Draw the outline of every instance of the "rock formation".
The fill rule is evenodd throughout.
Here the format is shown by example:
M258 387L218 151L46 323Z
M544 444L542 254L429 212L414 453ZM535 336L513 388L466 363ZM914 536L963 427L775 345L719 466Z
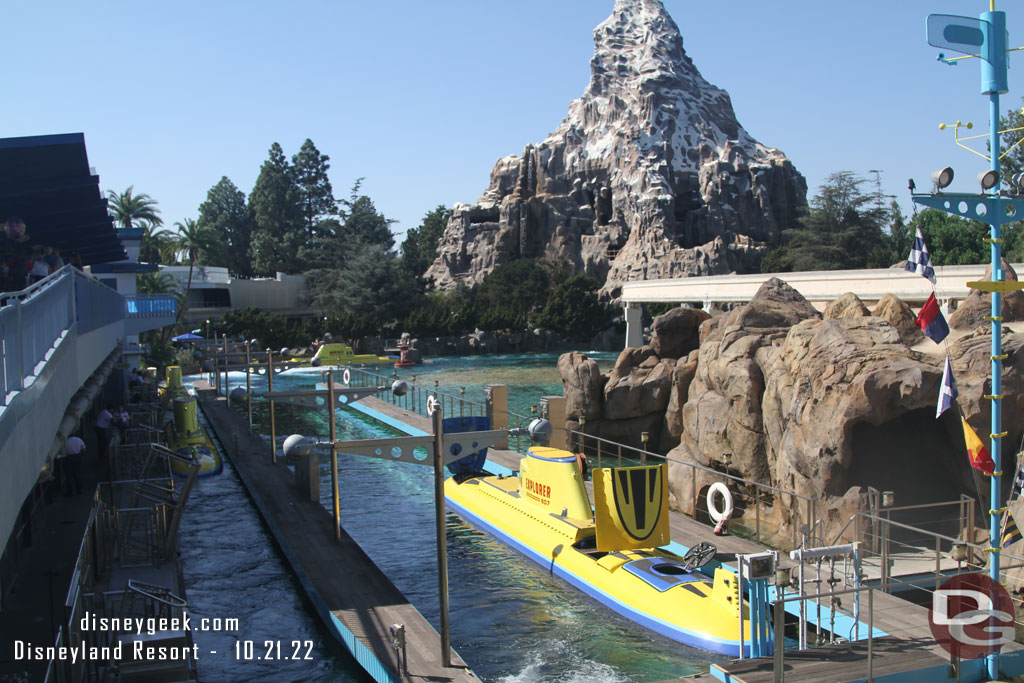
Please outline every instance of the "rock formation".
M601 420L587 419L587 432L604 436L604 419L630 416L654 424L651 412L665 406L660 438L651 442L667 450L672 498L685 513L697 514L716 470L820 500L824 535L834 534L856 507L866 487L894 491L898 505L955 500L962 493L984 498L988 480L975 476L968 463L956 409L936 419L935 410L943 364L942 357L909 348L918 339L905 330L910 309L895 297L887 297L867 316L855 296L824 318L788 284L775 279L766 282L749 304L701 323L699 349L681 357L658 358L651 346L622 352L602 391ZM983 397L988 393L991 339L984 326L948 345L958 386L960 411L980 434L988 431L990 402ZM1005 328L1003 345L1008 357L1003 364L1004 455L1011 458L1024 432L1024 337ZM762 510L761 524L781 530L781 538L790 538L798 500L779 495L774 506ZM582 383L563 372L566 396L583 389ZM1013 472L1004 459L1005 483L1008 487ZM671 380L663 399L661 380L667 375ZM578 395L568 403L577 406L588 399ZM587 404L590 417L599 411L593 401ZM597 378L588 379L590 387L601 386ZM694 470L687 462L707 468Z
M616 0L612 15L594 30L595 52L591 64L591 80L581 98L572 102L563 123L539 145L527 144L521 156L511 155L499 160L491 171L490 186L474 205L456 204L439 246L437 258L425 274L439 288L478 283L492 268L521 257L565 262L604 283L604 291L614 297L623 281L751 271L806 202L806 182L783 154L754 140L738 123L727 92L706 82L684 51L679 30L659 0Z

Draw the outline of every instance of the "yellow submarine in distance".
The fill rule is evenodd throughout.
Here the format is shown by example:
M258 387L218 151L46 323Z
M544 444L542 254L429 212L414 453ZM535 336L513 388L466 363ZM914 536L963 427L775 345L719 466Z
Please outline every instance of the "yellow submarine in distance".
M342 343L324 343L317 351L310 362L311 366L355 365L364 364L368 365L381 364L393 364L396 359L372 354L355 354L351 347Z
M717 549L709 543L700 543L682 557L658 546L669 544L667 465L596 469L593 478L595 502L593 510L574 454L560 449L533 446L523 458L518 476L491 475L479 472L462 472L446 479L445 494L449 506L471 524L485 530L630 620L684 644L735 657L739 655L741 621L745 655L751 653L749 608L740 597L736 574L719 566L710 575L699 570L712 559Z
M177 366L168 366L166 373L167 380L162 392L162 398L173 410L173 419L164 426L168 448L188 458L194 453L200 462L199 477L216 475L223 470L223 462L220 454L206 430L199 422L197 401L181 383L181 368ZM171 469L175 474L187 475L190 469L185 461L172 460Z

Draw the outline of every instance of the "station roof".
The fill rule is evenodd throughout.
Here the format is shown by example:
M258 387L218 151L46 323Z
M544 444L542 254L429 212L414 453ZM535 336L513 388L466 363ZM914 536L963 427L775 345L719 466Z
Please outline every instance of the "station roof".
M107 202L100 189L98 176L92 174L88 162L83 133L64 134L0 139L0 224L12 217L19 217L25 222L29 245L58 247L65 262L69 262L71 253L77 251L86 265L122 260L128 257L107 210Z

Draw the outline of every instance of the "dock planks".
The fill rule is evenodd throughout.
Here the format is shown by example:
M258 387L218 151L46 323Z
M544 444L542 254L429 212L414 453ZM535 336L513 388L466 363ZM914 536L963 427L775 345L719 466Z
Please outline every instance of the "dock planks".
M276 465L271 464L268 445L257 436L249 435L243 421L206 382L196 382L196 390L205 414L226 449L239 475L315 607L332 631L336 631L366 670L378 680L415 681L429 680L458 682L479 680L456 654L452 653L452 668L441 664L440 636L343 529L340 543L335 538L331 515L321 504L303 498L292 485L293 475L281 458ZM396 652L391 646L390 628L391 624L405 624L408 672L401 672ZM331 624L333 620L341 622L355 638L354 642ZM236 435L238 439L237 451L231 446Z

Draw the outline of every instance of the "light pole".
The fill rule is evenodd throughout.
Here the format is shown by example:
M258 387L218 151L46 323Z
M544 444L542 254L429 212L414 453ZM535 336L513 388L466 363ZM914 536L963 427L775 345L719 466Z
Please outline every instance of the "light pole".
M1001 401L1003 397L1001 383L1002 361L1007 357L1002 350L1002 293L1024 288L1024 283L1006 282L1002 268L1002 224L1015 220L1016 206L1020 199L1000 196L1000 137L999 95L1008 92L1006 13L994 10L995 0L989 0L989 11L981 13L978 18L947 15L930 15L927 22L928 42L932 46L955 50L965 55L961 57L946 58L941 52L938 60L955 65L960 59L979 58L981 82L981 94L989 96L989 155L978 154L989 159L989 170L977 174L983 194L934 193L913 195L913 202L961 217L990 223L990 236L991 280L987 282L968 282L968 287L991 293L991 313L988 319L991 323L991 394L986 396L991 402L990 454L995 468L990 478L990 559L989 575L993 582L999 583L1001 538L999 526L1003 511L1001 507L1001 440L1006 434L1002 429ZM999 655L997 651L987 656L988 675L994 679L999 677ZM993 600L992 610L997 609Z

